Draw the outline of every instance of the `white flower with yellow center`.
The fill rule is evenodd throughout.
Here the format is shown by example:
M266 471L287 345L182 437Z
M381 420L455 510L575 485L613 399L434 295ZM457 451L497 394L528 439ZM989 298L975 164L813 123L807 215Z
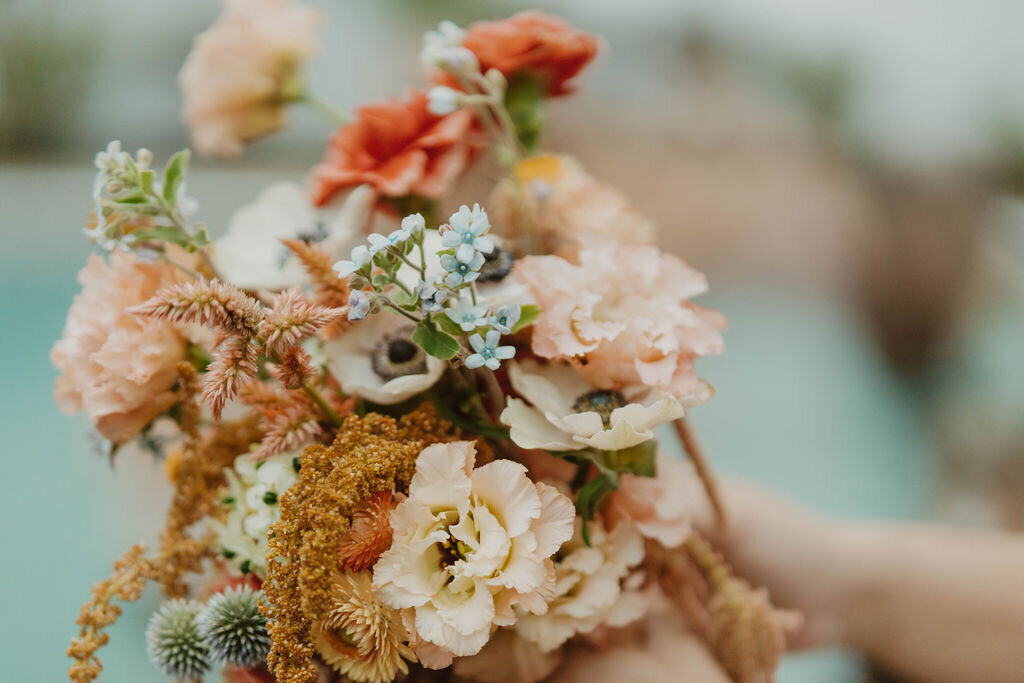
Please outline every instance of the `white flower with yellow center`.
M621 392L594 388L567 363L542 364L534 361L522 361L509 365L509 379L514 390L527 401L510 397L500 419L510 427L510 439L522 448L559 451L578 450L589 447L601 450L618 450L630 447L654 438L653 428L683 416L686 407L707 400L712 392L706 383L691 400L683 401L647 387L624 388Z
M395 609L411 609L414 614L413 625L417 637L459 657L478 653L490 637L492 626L512 625L516 620L514 607L525 613L543 613L554 585L554 570L550 558L572 535L575 512L571 501L548 484L531 482L522 464L499 459L474 470L475 449L471 441L430 445L419 455L407 498L392 512L393 542L374 567L373 585L383 603Z

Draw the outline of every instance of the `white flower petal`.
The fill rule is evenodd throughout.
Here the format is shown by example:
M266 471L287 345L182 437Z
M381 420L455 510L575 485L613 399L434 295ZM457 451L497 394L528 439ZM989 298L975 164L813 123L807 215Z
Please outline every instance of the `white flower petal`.
M525 449L541 449L561 451L582 449L584 445L572 441L567 434L550 423L541 412L529 406L519 399L509 398L507 405L500 417L501 422L510 427L510 438L517 445Z
M578 442L587 446L601 450L618 450L631 447L654 438L654 432L647 430L638 431L629 422L621 421L611 429L601 431L589 437L574 436Z
M508 536L515 537L529 530L532 523L541 514L541 499L533 482L528 478L526 468L519 463L499 458L473 471L471 477L473 494L476 499L484 503L495 515L507 532Z
M471 489L471 480L469 476L475 457L475 449L472 442L459 442L434 444L423 449L416 461L416 469L410 485L409 497L430 508L441 507L455 508L458 502L468 499Z

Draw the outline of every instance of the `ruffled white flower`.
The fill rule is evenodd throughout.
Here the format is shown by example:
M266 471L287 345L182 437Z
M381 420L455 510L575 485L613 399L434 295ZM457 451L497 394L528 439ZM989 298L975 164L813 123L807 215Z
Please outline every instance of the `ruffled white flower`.
M703 384L701 391L690 400L682 401L646 387L638 387L617 392L595 389L568 364L560 363L541 364L533 361L524 361L510 365L509 376L513 389L527 401L510 397L500 420L510 427L510 438L522 448L562 451L591 447L600 450L618 450L630 447L654 438L653 428L683 416L686 407L710 398L710 387Z
M643 539L636 529L627 523L619 523L612 532L606 531L600 520L596 519L590 525L590 547L582 541L581 522L577 520L575 536L562 549L555 563L556 579L554 596L545 615L521 613L515 627L521 637L536 644L544 652L554 651L577 633L587 633L601 625L616 627L624 626L642 617L648 606L648 600L633 585L631 569L641 563L644 557Z
M411 340L412 326L403 318L396 315L383 313L366 318L338 338L325 343L323 349L327 366L340 383L344 392L383 405L399 403L425 391L435 384L444 372L445 362L426 354Z
M267 531L280 517L280 498L295 481L297 477L294 453L286 453L255 463L248 459L248 455L239 455L232 468L224 470L229 485L223 491L222 502L228 509L228 515L224 522L213 523L223 555L244 572L252 572L263 579L266 573L266 555L268 550Z
M392 512L393 543L374 566L374 586L383 603L395 609L413 609L413 626L417 637L459 657L478 653L489 639L492 627L513 625L518 613L544 614L555 581L551 557L572 535L575 512L571 501L551 486L530 481L524 466L509 460L496 460L474 470L475 449L471 441L430 445L419 454L408 497Z
M226 235L212 244L211 258L220 275L229 283L245 289L281 290L306 283L308 279L302 265L291 251L280 242L282 238L317 242L332 255L338 256L355 241L372 216L374 204L374 192L367 186L358 187L349 193L341 207L333 216L318 211L311 205L306 188L294 183L280 182L265 188L254 202L239 209L231 218Z

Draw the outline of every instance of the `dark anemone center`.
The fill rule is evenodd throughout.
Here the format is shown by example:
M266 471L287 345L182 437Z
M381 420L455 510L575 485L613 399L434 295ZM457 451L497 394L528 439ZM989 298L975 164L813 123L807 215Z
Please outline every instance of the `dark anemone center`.
M597 389L587 392L579 396L573 405L573 409L579 412L597 412L606 426L610 424L611 413L616 409L622 407L627 404L623 396L617 392Z
M415 357L418 347L410 341L405 339L398 339L391 342L388 346L388 356L391 363L398 364L408 363Z
M422 350L411 339L414 328L410 325L393 331L383 336L371 352L371 366L375 373L385 381L408 375L427 373L426 357Z
M495 282L503 280L510 272L514 261L512 254L508 251L499 247L495 246L491 253L485 255L484 263L480 270L478 282Z

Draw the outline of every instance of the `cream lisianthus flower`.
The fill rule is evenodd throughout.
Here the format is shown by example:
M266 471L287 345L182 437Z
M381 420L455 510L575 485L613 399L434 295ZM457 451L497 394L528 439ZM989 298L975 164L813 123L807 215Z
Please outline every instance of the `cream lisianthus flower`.
M647 598L630 585L631 569L641 563L644 557L643 539L636 529L628 523L620 523L609 533L599 519L590 524L590 546L583 542L581 520L577 520L574 538L562 548L555 562L556 580L554 594L544 615L521 613L515 627L520 636L536 644L544 652L555 650L577 633L587 633L601 625L617 627L626 625L642 617L648 606Z
M710 387L702 382L698 392L685 402L648 387L635 387L612 391L594 388L567 363L544 364L526 360L509 365L509 378L514 390L527 401L510 397L500 420L510 427L510 439L522 448L560 451L577 450L589 447L601 450L618 450L630 447L654 438L653 428L682 416L687 406L707 400L711 393Z
M445 362L428 355L412 340L413 326L399 316L383 312L363 319L338 338L323 344L322 350L327 366L341 384L343 392L383 405L399 403L427 390L438 381L445 369Z
M262 289L278 291L305 284L309 278L296 256L282 243L281 239L293 239L319 243L331 256L340 257L360 238L363 227L373 218L375 198L372 189L367 186L358 187L351 191L333 215L314 209L304 188L296 183L278 182L266 187L254 202L237 210L230 220L226 234L212 244L211 258L221 277L228 282L243 289Z
M475 449L471 441L430 445L419 455L407 498L392 512L393 542L374 567L373 585L383 603L395 609L412 609L415 636L459 657L478 653L490 637L492 626L514 624L517 612L543 614L554 586L554 569L550 557L571 537L575 512L571 501L551 486L529 480L524 466L508 460L496 460L474 470Z

